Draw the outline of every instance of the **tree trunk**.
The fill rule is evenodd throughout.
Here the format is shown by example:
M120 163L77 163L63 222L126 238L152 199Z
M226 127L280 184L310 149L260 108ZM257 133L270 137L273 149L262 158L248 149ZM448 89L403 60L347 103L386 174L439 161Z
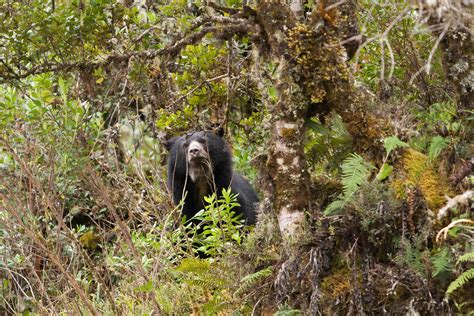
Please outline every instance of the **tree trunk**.
M346 46L352 48L349 55L341 44L348 37L354 37L354 32L357 28L355 9L355 1L340 3L336 1L321 1L316 3L312 13L308 15L305 23L300 22L290 6L281 1L259 1L256 8L257 22L261 29L261 36L268 45L268 54L273 62L278 65L275 74L278 101L270 107L272 122L272 138L270 142L267 166L272 192L267 192L267 196L273 199L273 208L277 212L280 229L284 237L295 236L296 231L304 222L304 214L310 207L310 179L304 153L305 121L315 115L323 116L334 109L345 121L359 149L378 151L381 135L381 121L368 113L365 95L353 85L354 81L347 66L347 57L353 53L354 45ZM260 52L266 54L265 49L260 48Z
M273 198L273 208L277 213L280 230L284 238L296 237L299 229L304 221L304 212L309 208L309 175L304 154L304 117L309 103L298 83L298 72L293 70L295 65L288 51L288 45L287 41L288 31L294 28L296 24L295 16L288 6L279 1L260 1L257 6L258 21L270 47L270 55L273 61L278 65L275 75L278 100L270 109L272 120L272 137L270 141L267 165L272 184L271 198Z
M439 42L442 53L443 66L449 80L455 88L457 93L457 105L460 115L466 115L465 110L470 110L474 109L474 46L474 42L472 38L472 29L473 23L471 18L474 11L474 7L473 3L468 1L450 2L430 2L422 0L418 4L420 7L421 13L429 17L428 23L435 31L432 33L441 40Z

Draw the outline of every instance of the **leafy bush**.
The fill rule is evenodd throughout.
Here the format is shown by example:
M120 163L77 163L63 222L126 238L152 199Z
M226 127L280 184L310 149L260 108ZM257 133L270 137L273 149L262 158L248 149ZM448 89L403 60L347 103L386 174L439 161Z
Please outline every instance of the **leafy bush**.
M240 206L237 202L237 196L231 192L230 188L222 190L222 197L218 198L213 194L204 198L206 203L205 208L196 214L189 222L187 226L189 230L192 242L200 245L196 250L208 256L225 255L231 244L235 243L239 246L242 242L242 229L244 225L243 219L233 211L234 207ZM195 219L201 223L194 225Z

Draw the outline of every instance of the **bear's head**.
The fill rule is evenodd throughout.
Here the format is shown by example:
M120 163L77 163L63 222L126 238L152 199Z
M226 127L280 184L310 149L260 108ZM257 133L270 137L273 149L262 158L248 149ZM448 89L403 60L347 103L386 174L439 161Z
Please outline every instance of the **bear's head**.
M219 135L211 131L199 131L197 132L191 132L181 136L171 138L164 143L165 147L170 151L170 161L172 165L179 166L177 171L186 171L193 182L206 179L207 180L212 179L214 172L219 172L224 165L226 170L232 165L231 152L225 140Z

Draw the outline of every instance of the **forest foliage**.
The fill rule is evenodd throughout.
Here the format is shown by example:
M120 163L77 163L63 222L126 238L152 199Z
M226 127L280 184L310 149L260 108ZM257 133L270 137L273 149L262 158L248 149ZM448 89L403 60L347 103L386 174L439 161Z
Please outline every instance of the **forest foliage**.
M0 243L0 314L95 314L275 315L379 313L432 314L474 314L474 268L473 161L474 117L472 41L473 5L468 1L307 1L300 11L279 1L213 1L0 0ZM166 183L166 138L208 128L223 127L234 156L234 167L250 181L261 197L256 225L248 228L235 213L236 196L230 191L206 197L207 206L196 215L203 225L198 227L180 217L180 205L173 205ZM301 230L287 236L281 228L281 205L301 206ZM284 118L297 128L276 129ZM298 146L281 155L278 144ZM280 180L277 169L298 175ZM271 11L271 6L288 8L279 12Z

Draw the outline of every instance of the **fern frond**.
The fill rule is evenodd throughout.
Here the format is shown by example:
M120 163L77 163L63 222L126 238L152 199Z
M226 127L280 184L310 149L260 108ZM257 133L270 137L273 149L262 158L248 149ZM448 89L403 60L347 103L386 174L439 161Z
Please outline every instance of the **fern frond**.
M226 310L230 310L232 308L232 304L228 302L221 302L218 300L214 300L208 302L201 306L201 312L205 315L223 315L226 313L221 313Z
M203 274L195 275L189 278L185 278L184 281L188 284L200 287L209 290L225 286L228 282L225 279L217 277L214 275L209 273L207 274Z
M246 284L254 284L259 280L263 278L272 274L273 273L273 269L270 267L263 269L251 274L247 275L241 279L241 283Z
M431 257L430 260L432 262L434 270L433 269L432 276L435 277L441 274L452 271L453 267L453 265L451 261L451 257L448 249L447 248L443 248L443 249Z
M367 182L370 172L374 167L365 161L364 158L356 154L352 154L347 158L345 159L342 165L342 178L341 180L343 188L343 194L338 197L338 199L329 204L324 210L324 214L327 216L336 214L342 210L346 204L350 201L353 194L359 189L361 185Z
M450 142L446 139L440 136L435 136L434 138L433 136L431 143L429 147L428 156L429 156L429 160L432 161L437 158L442 151L442 150L448 146Z
M366 182L370 174L370 171L373 167L364 160L364 158L359 155L355 154L351 154L350 157L346 158L342 166L342 182L344 195L346 198L354 194L361 185Z
M251 274L247 275L241 279L241 286L237 290L234 295L234 296L238 296L242 293L249 289L254 285L260 280L272 274L274 270L270 267L263 269Z
M474 281L474 268L468 269L470 270L465 271L454 280L449 286L446 292L446 294L450 294L454 291L458 289L466 284L470 281Z
M384 139L384 147L387 153L387 155L393 150L400 147L406 147L410 146L406 143L400 140L396 137L395 136L391 136Z
M181 263L176 269L177 271L187 273L193 273L200 274L208 272L210 269L210 262L206 260L202 259L192 258L184 258Z
M337 214L339 212L342 210L346 203L346 200L344 199L339 199L332 202L326 207L324 211L324 215L328 216Z
M406 266L416 272L423 276L425 275L426 271L425 266L423 260L423 253L419 251L421 238L417 237L413 242L413 244L407 240L402 240L400 245L403 250L403 252L398 255L395 259L396 262L401 265Z
M470 252L466 253L459 257L457 263L464 262L474 262L474 251L472 252Z
M214 266L211 269L211 263L205 259L191 258L184 258L181 263L176 269L176 271L183 273L182 280L188 284L200 287L204 289L214 289L224 286L229 282L223 277L219 277L216 273Z

